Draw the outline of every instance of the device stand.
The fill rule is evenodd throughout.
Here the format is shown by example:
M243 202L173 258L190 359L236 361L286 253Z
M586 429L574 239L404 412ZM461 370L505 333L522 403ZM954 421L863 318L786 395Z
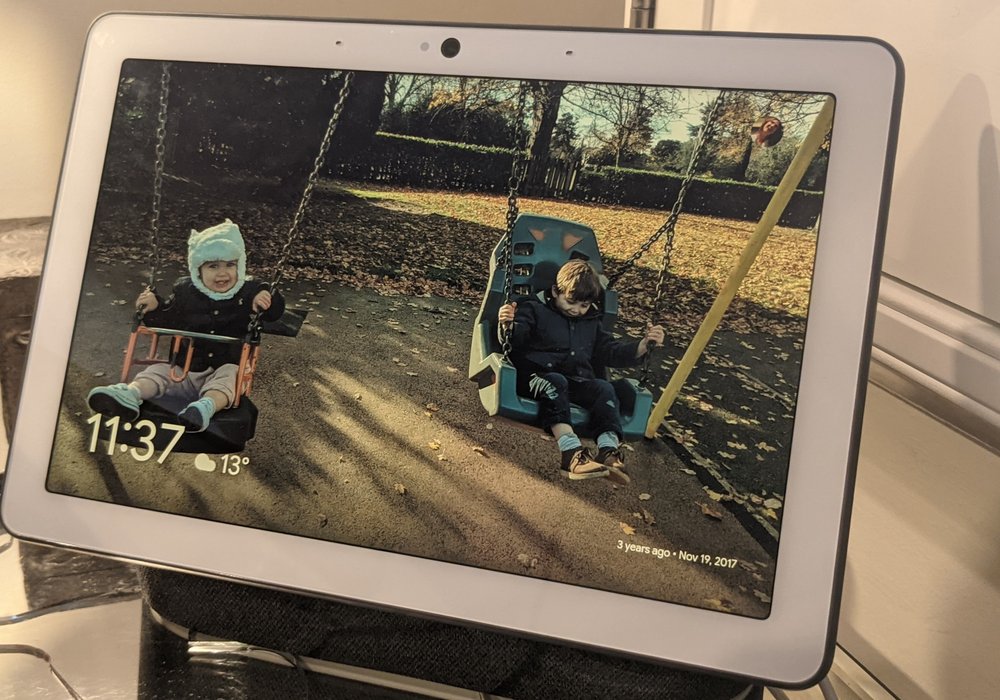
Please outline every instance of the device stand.
M689 672L630 659L387 611L165 570L139 568L143 597L151 609L165 620L191 632L239 642L290 655L366 668L509 698L549 700L595 698L702 700L760 699L762 690L742 681Z

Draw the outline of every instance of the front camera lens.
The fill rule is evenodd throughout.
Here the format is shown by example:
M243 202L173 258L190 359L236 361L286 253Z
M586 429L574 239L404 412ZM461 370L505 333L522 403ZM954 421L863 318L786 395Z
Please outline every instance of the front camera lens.
M444 40L441 45L441 54L447 58L454 58L460 51L461 45L458 39L452 37Z

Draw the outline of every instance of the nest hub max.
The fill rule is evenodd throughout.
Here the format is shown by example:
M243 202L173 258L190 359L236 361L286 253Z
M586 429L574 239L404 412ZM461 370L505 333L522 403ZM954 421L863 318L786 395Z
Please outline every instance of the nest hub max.
M500 629L652 660L792 685L810 682L828 665L832 650L901 86L901 67L891 47L863 38L564 30L127 14L103 16L90 30L67 144L3 499L3 522L20 537L132 560ZM582 271L571 281L557 273L569 262Z

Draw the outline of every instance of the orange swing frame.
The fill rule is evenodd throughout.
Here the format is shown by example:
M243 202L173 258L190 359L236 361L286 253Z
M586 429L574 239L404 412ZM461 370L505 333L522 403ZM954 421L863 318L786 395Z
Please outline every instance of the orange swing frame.
M172 361L158 356L161 335L170 335L172 339L170 354L171 358L180 352L182 341L186 338L190 341L182 368L172 364L169 374L170 379L175 382L181 382L188 376L193 355L195 340L203 334L154 328L138 325L131 333L124 354L123 365L120 382L127 382L133 367L165 363ZM231 408L237 407L242 397L250 395L261 350L259 344L230 337L211 338L216 341L235 342L243 342L237 375L235 396ZM149 336L149 348L145 357L135 357L140 336Z

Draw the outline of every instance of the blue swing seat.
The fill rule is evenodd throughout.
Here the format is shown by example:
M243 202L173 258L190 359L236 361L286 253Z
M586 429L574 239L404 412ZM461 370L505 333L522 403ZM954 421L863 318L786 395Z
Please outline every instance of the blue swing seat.
M471 347L468 378L477 383L480 401L488 414L531 426L540 427L538 401L517 394L517 369L504 356L497 334L498 312L504 301L504 285L506 273L498 258L504 244L502 239L491 253L489 283L475 322ZM532 295L553 286L559 268L567 261L578 258L588 260L603 277L601 256L593 230L580 223L522 212L516 220L511 240L513 261L512 300ZM634 440L644 435L652 404L652 395L632 379L623 378L612 381L619 399L625 440ZM613 329L618 315L617 292L606 288L600 305L603 312L602 323L609 332ZM571 421L578 434L588 436L589 412L574 404L571 409ZM599 377L607 374L605 368L595 367Z

